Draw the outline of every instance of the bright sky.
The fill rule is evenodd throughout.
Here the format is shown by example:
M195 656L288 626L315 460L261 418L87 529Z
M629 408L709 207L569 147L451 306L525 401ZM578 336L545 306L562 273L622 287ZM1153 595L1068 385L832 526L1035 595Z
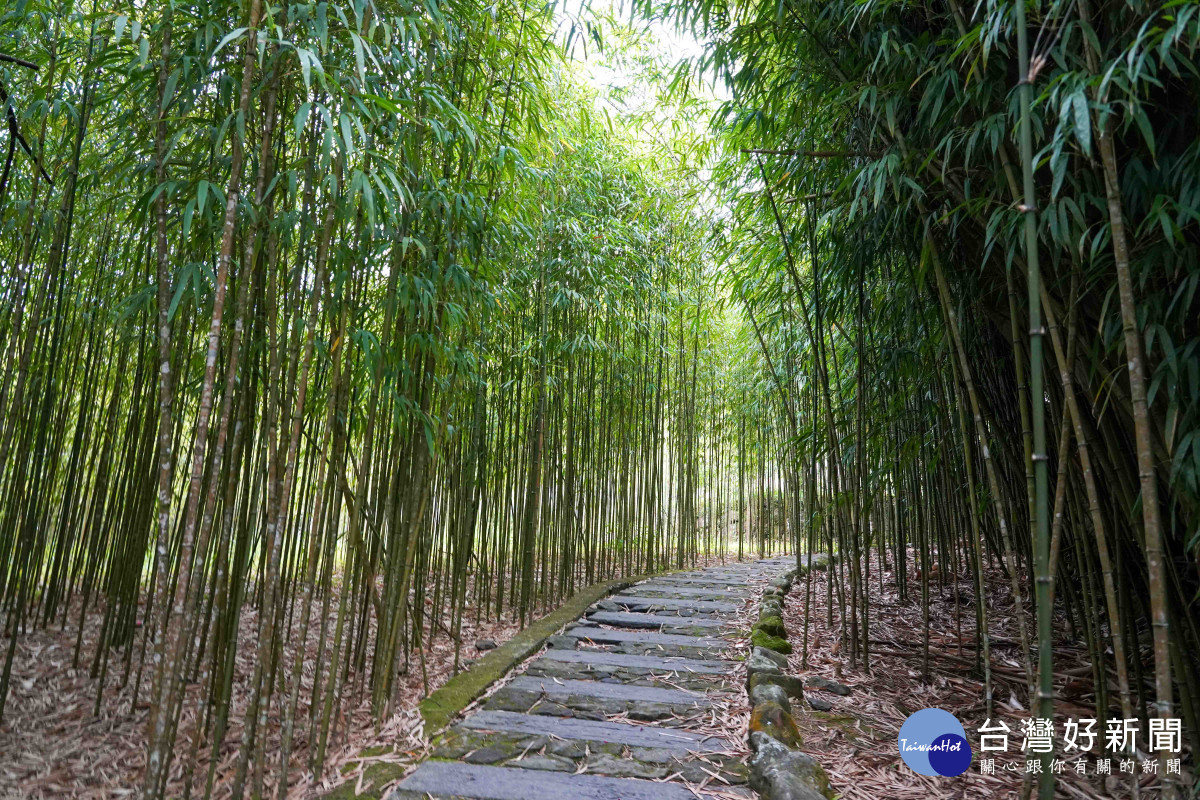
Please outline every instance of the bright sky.
M677 105L662 98L675 67L684 59L696 59L704 54L705 46L688 32L678 32L673 24L658 21L630 20L629 0L564 0L557 10L560 34L565 38L573 21L579 29L589 22L600 27L607 46L602 51L578 29L571 50L577 76L596 91L595 110L613 117L623 117L641 143L667 159L662 165L673 162L691 175L699 203L715 214L715 198L710 195L710 166L697 161L696 149L686 144L708 138L710 118L720 102L730 97L727 88L722 82L713 87L710 77L701 91L702 102L682 113ZM646 41L643 49L621 48L619 39L622 32L613 28L633 29L643 34Z
M648 34L654 44L651 52L658 61L660 70L668 74L682 59L694 59L704 54L704 44L687 32L677 31L674 25L660 21L631 20L628 3L623 0L565 0L557 11L565 35L571 20L581 23L587 19L595 23L603 21L606 38L612 39L612 31L607 28L610 21L618 20ZM616 113L649 108L655 103L654 89L646 81L642 65L632 58L612 58L610 54L597 52L594 42L584 42L578 35L571 53L580 65L579 73L599 94L598 105ZM725 87L719 84L714 91L714 99L725 99ZM669 116L670 108L662 110Z

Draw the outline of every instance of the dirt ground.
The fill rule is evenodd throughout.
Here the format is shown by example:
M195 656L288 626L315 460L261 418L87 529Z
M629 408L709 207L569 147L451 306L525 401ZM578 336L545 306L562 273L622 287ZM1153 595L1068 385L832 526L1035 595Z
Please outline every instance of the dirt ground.
M877 553L871 556L869 587L871 651L868 668L851 666L836 589L829 604L829 572L812 572L806 670L804 663L806 579L800 578L786 600L785 621L795 651L789 661L794 674L832 678L854 689L847 698L810 690L807 696L831 702L831 712L800 711L795 716L804 738L803 749L823 764L835 786L847 800L926 800L930 798L1019 798L1025 767L1021 723L1036 715L1030 712L1015 606L1007 573L997 567L986 573L985 583L992 656L995 706L993 724L1000 719L1010 728L1008 753L980 753L978 728L986 722L982 676L974 673L976 612L973 579L967 574L956 575L935 565L930 570L929 681L922 677L923 624L919 572L910 551L908 570L912 587L905 602L898 598L892 569L881 570ZM1096 717L1092 672L1085 644L1069 640L1070 629L1061 609L1055 623L1054 669L1057 677L1055 688L1056 756L1065 762L1055 795L1062 798L1134 798L1131 774L1120 774L1119 761L1112 760L1110 777L1095 775L1104 735L1097 722L1097 745L1086 759L1087 777L1075 773L1079 752L1064 752L1064 721ZM911 713L924 708L942 708L962 721L975 757L967 772L956 778L930 778L916 774L901 762L897 741L900 727ZM1157 777L1140 773L1140 798L1158 797ZM996 775L984 775L979 756L996 757ZM1028 632L1035 634L1033 613L1024 610ZM1115 703L1115 675L1109 679Z

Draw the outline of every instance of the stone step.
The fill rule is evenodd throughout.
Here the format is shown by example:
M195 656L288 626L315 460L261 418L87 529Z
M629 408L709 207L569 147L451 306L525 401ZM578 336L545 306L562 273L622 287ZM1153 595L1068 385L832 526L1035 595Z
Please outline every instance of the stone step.
M664 626L698 628L730 628L731 622L699 617L668 616L645 613L598 611L587 616L590 620L597 623L617 627L658 629Z
M462 722L460 726L479 731L498 731L535 734L554 738L625 745L631 747L647 747L689 753L705 753L724 752L728 746L720 739L677 729L568 718L538 716L502 711L485 711L475 713Z
M775 574L779 571L780 567L750 568L727 568L716 567L703 570L699 570L684 574L667 575L663 577L689 577L693 578L716 577L731 577L741 578L747 576L758 576L768 574Z
M698 577L663 577L655 578L654 582L675 586L702 588L727 589L735 590L745 589L748 584L748 576L739 576L730 578L710 577Z
M694 574L691 579L700 581L705 580L717 582L729 582L733 585L745 586L748 582L753 581L769 579L780 574L779 569L771 570L739 572L730 572L718 571Z
M730 613L735 612L740 608L740 604L726 602L684 599L661 598L633 595L620 594L611 596L608 600L619 605L630 608L634 607L647 610L664 609L680 609L721 613Z
M655 577L653 581L669 581L673 582L688 581L699 583L706 581L713 583L725 583L735 588L744 586L747 578L759 577L757 572L689 572L684 575L667 575Z
M722 674L730 672L733 665L729 662L718 660L711 660L641 656L594 650L562 650L552 649L544 652L538 660L548 660L562 662L633 668L642 668L665 672L705 674Z
M664 584L657 582L638 584L632 587L628 591L637 595L663 595L677 599L696 598L711 598L718 601L738 602L752 597L752 592L726 589L717 589L679 585Z
M489 697L485 705L444 733L432 757L393 789L388 800L709 800L752 797L746 767L725 739L701 733L715 703L742 689L734 681L735 663L724 658L735 643L722 638L722 629L735 627L734 615L756 601L766 583L795 566L795 558L783 557L750 564L732 565L654 578L604 599L564 635L552 637L549 648ZM715 770L726 783L709 785L708 791L691 788L709 782Z
M683 785L635 779L606 777L582 774L577 775L554 772L539 772L534 780L527 769L495 767L448 762L428 761L403 780L388 796L388 800L448 800L462 798L470 800L698 800L705 800L711 796L694 792Z
M579 627L566 632L566 636L599 644L612 644L635 643L651 646L658 645L669 645L719 651L728 647L728 642L715 637L698 637L650 632L625 631L592 627Z
M711 700L703 694L677 689L669 689L594 681L572 680L559 680L522 675L513 679L501 691L534 692L544 695L553 701L570 697L587 697L628 702L659 703L663 704L707 706L711 705Z

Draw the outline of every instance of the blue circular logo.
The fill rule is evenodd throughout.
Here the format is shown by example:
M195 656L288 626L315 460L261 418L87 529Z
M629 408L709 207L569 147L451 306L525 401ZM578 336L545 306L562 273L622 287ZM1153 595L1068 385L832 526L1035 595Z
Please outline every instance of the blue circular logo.
M903 760L913 771L923 775L952 777L963 774L969 767L972 757L972 750L966 739L964 727L952 714L941 709L931 708L916 712L908 717L898 734L898 747Z

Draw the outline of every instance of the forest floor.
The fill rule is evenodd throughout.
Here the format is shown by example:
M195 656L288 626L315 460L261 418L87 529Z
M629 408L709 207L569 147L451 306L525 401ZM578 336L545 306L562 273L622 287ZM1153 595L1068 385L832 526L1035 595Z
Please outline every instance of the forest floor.
M897 800L1018 798L1027 756L1022 751L1022 722L1031 718L1021 652L1017 613L1006 571L996 566L985 574L995 705L993 723L1000 719L1010 728L1008 753L978 753L978 729L986 720L982 677L974 672L975 624L974 583L970 575L930 569L929 682L922 679L923 622L919 570L910 550L908 572L911 588L907 600L899 600L892 569L883 570L881 587L878 554L870 558L870 670L852 668L842 634L837 590L829 603L830 572L812 571L811 614L808 635L808 667L803 669L806 585L800 578L786 600L785 623L795 650L789 661L793 673L834 678L854 690L847 698L806 689L806 696L832 702L830 713L802 712L795 716L804 740L803 749L821 763L845 800ZM1117 758L1108 777L1094 774L1104 737L1098 722L1097 746L1086 758L1087 777L1075 773L1079 753L1063 753L1063 720L1096 718L1092 672L1086 646L1070 639L1070 629L1062 607L1056 608L1054 653L1056 757L1066 762L1057 782L1056 798L1132 798L1132 775L1121 775ZM970 769L959 779L924 778L906 767L898 756L897 737L906 717L922 708L942 708L961 720L976 754ZM1143 798L1158 796L1156 777L1139 773ZM979 756L996 757L996 774L982 775ZM1025 610L1027 631L1035 632L1033 613Z
M139 670L142 640L136 636L126 672L126 650L112 650L105 686L91 674L104 608L90 610L84 622L78 666L73 666L78 630L78 607L67 615L68 622L25 632L18 638L12 671L12 685L0 730L0 798L78 798L85 800L132 797L140 785L145 766L150 668ZM324 779L315 779L304 770L309 754L309 696L312 690L317 644L315 635L310 635L304 662L287 796L291 798L317 797L340 781L341 766L354 761L363 750L379 744L409 743L413 762L426 748L417 703L454 674L455 648L452 638L439 633L450 625L448 615L436 626L438 634L425 634L424 671L416 651L399 690L392 715L377 732L371 719L369 687L360 689L367 676L351 674L343 692L343 702L335 736L331 737ZM219 750L212 797L221 800L230 797L242 737L257 638L257 613L249 605L242 614L229 729ZM507 612L500 620L476 620L474 599L469 596L462 623L460 661L479 656L474 643L487 638L501 645L519 630L519 625ZM180 727L167 795L181 797L202 685L192 683ZM207 745L199 748L193 769L193 797L202 798L213 751ZM265 753L280 753L281 699L277 694L270 711ZM276 795L278 758L268 761L263 796ZM697 567L730 562L729 554L698 558ZM288 647L280 663L291 665L301 655ZM319 624L320 602L314 599L313 628ZM0 653L7 653L10 639L0 634ZM337 605L335 597L328 622L334 625ZM535 611L535 619L554 609L542 608Z

